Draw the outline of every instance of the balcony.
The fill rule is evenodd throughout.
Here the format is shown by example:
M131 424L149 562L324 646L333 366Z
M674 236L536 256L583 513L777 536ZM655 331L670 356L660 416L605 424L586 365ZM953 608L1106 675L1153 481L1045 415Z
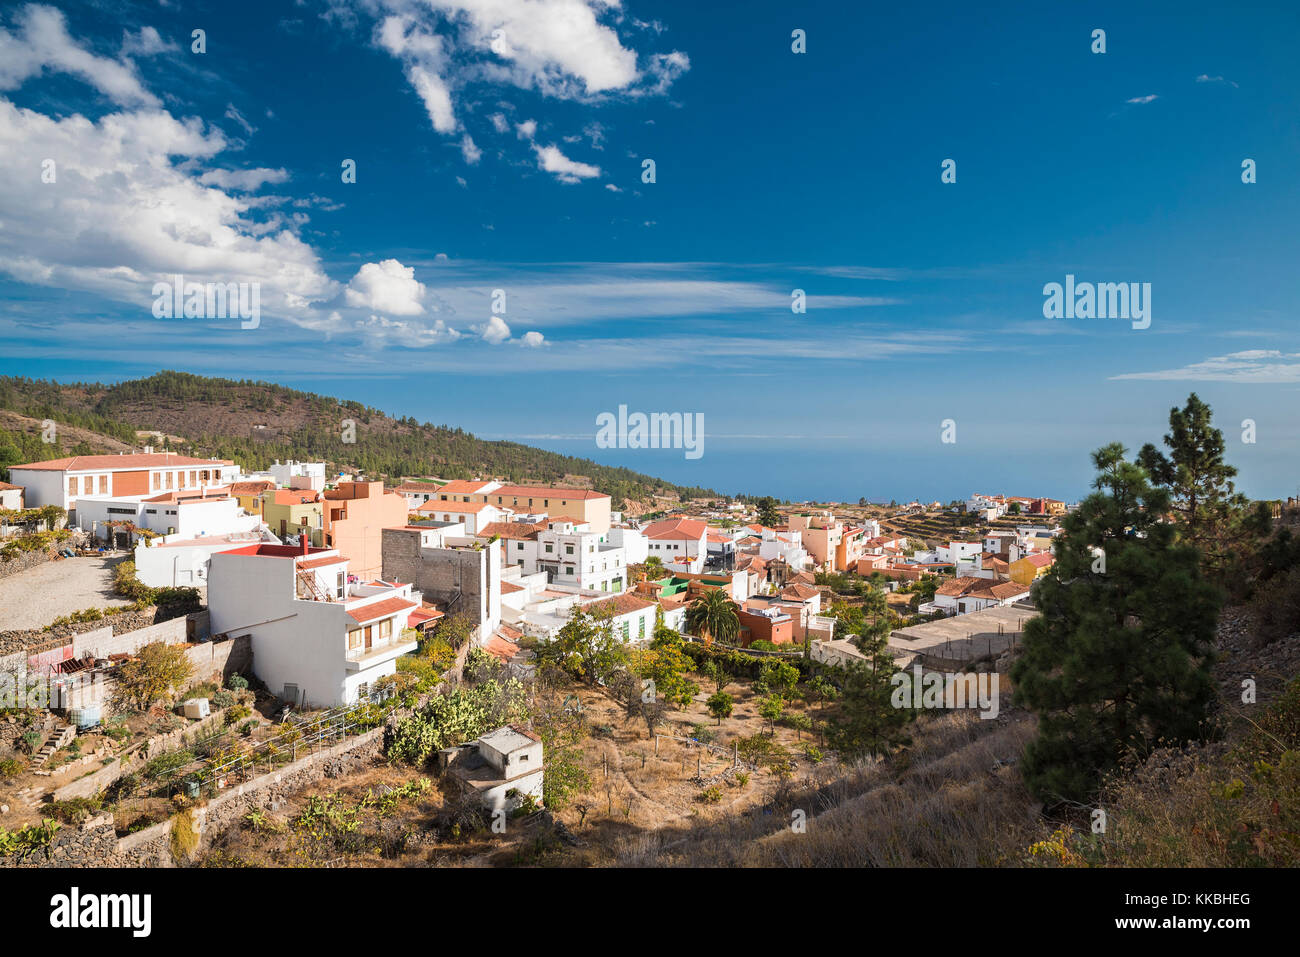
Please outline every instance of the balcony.
M349 672L361 671L417 650L418 642L413 632L406 632L381 643L374 644L369 648L348 649L346 653L346 667Z

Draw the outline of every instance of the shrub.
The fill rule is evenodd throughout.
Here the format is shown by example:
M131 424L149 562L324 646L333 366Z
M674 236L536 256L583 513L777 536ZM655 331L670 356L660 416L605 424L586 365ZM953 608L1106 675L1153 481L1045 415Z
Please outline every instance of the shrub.
M211 702L214 709L228 709L235 705L237 699L234 694L229 691L222 690L216 692L212 695Z
M169 843L172 857L176 864L184 864L190 860L198 846L199 838L196 828L196 823L193 809L186 809L175 815L172 819Z
M119 683L123 693L127 698L148 706L171 694L173 690L182 687L192 674L192 665L182 649L177 646L157 642L141 647L137 657L126 662L119 668Z
M723 795L723 789L721 785L713 785L702 790L697 798L702 802L713 804L719 803L722 799Z
M1274 576L1258 588L1252 604L1253 618L1258 642L1262 645L1270 644L1300 630L1300 568L1295 568L1284 574Z
M97 795L89 798L73 798L63 801L56 801L48 805L49 813L56 819L71 824L79 824L86 820L102 809L103 801L101 796Z
M8 759L0 759L0 780L11 778L16 776L22 772L23 766L18 760L6 758Z
M227 726L232 726L250 717L251 713L251 708L242 705L238 705L230 708L227 712L224 719Z
M249 687L248 679L238 673L234 673L227 679L227 686L231 691L238 692L247 690Z
M22 734L19 740L21 748L29 754L35 754L42 744L43 736L35 731L29 731Z

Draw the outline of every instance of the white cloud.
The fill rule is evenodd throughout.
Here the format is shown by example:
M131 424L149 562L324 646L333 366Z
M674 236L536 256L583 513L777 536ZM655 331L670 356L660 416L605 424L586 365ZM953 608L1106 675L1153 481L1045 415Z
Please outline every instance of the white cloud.
M542 333L535 331L528 331L519 341L522 346L532 348L537 348L546 344Z
M0 28L0 90L17 89L28 79L45 71L70 73L81 78L121 106L158 106L159 100L142 86L132 63L97 56L78 44L68 33L64 14L49 6L30 4L21 9L13 20L22 29L19 36Z
M539 168L556 176L561 182L571 184L580 182L584 179L596 178L601 175L600 167L572 160L567 157L554 145L544 147L533 145L538 157Z
M1273 383L1300 383L1300 353L1284 353L1278 350L1248 350L1210 358L1173 369L1117 375L1110 378L1119 379L1176 381L1212 381L1262 384Z
M689 57L680 51L641 53L625 42L618 31L629 26L616 0L371 0L370 7L380 13L373 35L374 43L401 62L408 81L421 99L435 131L446 136L463 132L464 126L458 106L465 90L473 85L512 86L553 98L598 102L614 97L662 96L690 66ZM599 124L590 123L582 130L594 149L602 149L605 133ZM486 117L497 134L505 134L508 122L504 114L494 113ZM522 139L532 140L536 123L515 128ZM465 149L466 161L473 163L473 152Z
M529 119L516 125L516 130L518 138L530 141L534 138L537 128L537 124L535 120Z
M351 306L399 316L417 315L424 312L423 300L426 293L425 286L414 278L414 268L405 266L395 259L388 259L381 262L364 264L349 283L345 295L346 303Z
M467 133L462 137L461 144L461 148L462 154L467 163L474 165L478 163L482 155L481 151L475 144L470 135Z
M493 344L499 344L510 339L511 333L509 325L500 316L492 315L487 323L473 327L475 331L479 333L482 339Z
M179 50L179 46L171 40L164 40L156 29L150 26L144 26L138 33L133 34L129 31L124 31L121 55L127 57L135 55L152 56L167 52L173 52Z
M1226 83L1235 88L1239 88L1239 84L1235 81L1227 80L1221 75L1211 76L1207 74L1201 74L1196 77L1196 83L1203 83L1219 84Z
M1150 94L1148 95L1134 97L1126 100L1126 103L1136 105L1144 105L1152 102L1159 98L1157 94Z
M605 184L605 189L615 193L620 193L624 191L615 185L611 183Z
M245 192L255 191L265 184L269 183L276 184L285 182L290 178L286 169L254 168L243 170L214 169L199 175L199 182L205 185L214 185L224 189Z
M256 132L256 128L247 120L233 104L228 104L224 117L233 121L243 128L246 134L250 136Z

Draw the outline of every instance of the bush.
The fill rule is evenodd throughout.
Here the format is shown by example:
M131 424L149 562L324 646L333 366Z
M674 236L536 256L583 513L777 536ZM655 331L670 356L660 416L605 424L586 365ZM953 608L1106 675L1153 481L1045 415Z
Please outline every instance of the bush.
M21 773L23 769L23 765L19 761L12 759L0 759L0 780L3 780L14 777Z
M723 789L721 785L713 785L702 790L698 797L701 802L715 804L721 802L723 795Z
M1253 619L1258 643L1262 645L1270 644L1300 630L1300 568L1295 568L1286 573L1274 576L1258 588L1252 604Z
M22 734L19 740L20 747L29 754L35 754L42 744L42 735L33 731L29 731Z
M56 819L69 824L80 824L102 809L103 801L99 795L89 798L73 798L63 801L56 801L48 805L48 811Z
M177 689L182 688L193 672L192 664L179 646L157 642L142 647L136 657L124 663L119 670L119 682L122 692L126 697L147 707L169 696Z
M173 860L178 864L186 863L191 859L198 845L199 836L196 832L194 814L193 809L186 809L173 817L171 827L169 844Z
M249 683L247 678L237 673L230 675L227 681L227 687L232 691L237 692L246 691L249 687Z
M236 724L249 718L252 712L248 706L240 705L231 707L226 713L224 720L226 726L231 726Z

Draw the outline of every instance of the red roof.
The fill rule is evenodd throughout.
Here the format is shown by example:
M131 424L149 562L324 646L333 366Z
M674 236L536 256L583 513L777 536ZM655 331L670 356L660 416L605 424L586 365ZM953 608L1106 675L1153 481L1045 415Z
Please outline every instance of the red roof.
M659 521L648 526L644 531L647 538L656 539L699 540L707 535L707 525L702 521L682 518Z
M297 563L297 567L301 569L313 569L348 562L347 558L341 555L336 555L317 558L311 558Z
M653 607L655 603L639 598L631 594L623 594L596 601L582 607L588 610L599 611L612 611L613 615L618 616Z
M571 500L587 500L603 498L610 498L607 494L592 490L571 488L553 487L538 487L515 485L508 485L490 491L484 494L499 496L528 497L526 496L555 498Z
M11 469L61 471L116 470L186 466L219 467L224 463L220 460L194 458L168 452L164 453L138 453L118 455L100 455L76 456L19 465L10 466Z
M402 611L419 607L416 602L406 599L394 597L360 607L356 609L348 610L348 615L361 624L389 617Z

